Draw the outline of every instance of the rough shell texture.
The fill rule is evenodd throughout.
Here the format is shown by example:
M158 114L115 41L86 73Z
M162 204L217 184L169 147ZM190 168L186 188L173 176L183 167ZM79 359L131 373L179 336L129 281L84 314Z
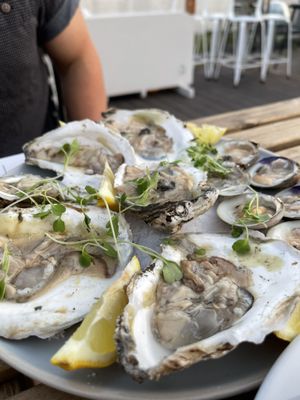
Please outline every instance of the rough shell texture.
M119 195L126 194L125 208L126 206L140 218L156 229L166 232L173 233L179 230L184 222L189 221L202 214L213 206L218 196L218 191L212 186L206 183L204 174L194 168L181 166L167 165L151 171L144 168L126 166L122 165L117 172L115 182L115 189ZM143 178L147 175L153 176L158 173L158 181L156 187L148 191L147 202L142 204L138 202L141 198L136 191L134 181Z
M21 339L32 335L44 338L51 336L65 328L81 320L101 293L119 276L130 255L131 248L128 244L119 246L120 262L104 254L98 249L88 248L93 257L91 265L85 269L79 264L80 248L72 243L90 236L84 223L84 215L80 209L66 206L67 210L62 217L66 227L65 234L54 234L52 226L56 216L49 216L43 219L33 217L40 210L35 208L20 209L13 207L6 212L0 214L0 251L2 256L5 244L10 252L9 261L9 268L7 276L2 276L6 283L5 299L0 302L0 336L13 339ZM90 206L85 209L86 216L91 218L90 229L99 236L103 235L106 229L109 218L105 210ZM130 240L130 230L125 220L121 216L119 237L124 240ZM44 232L48 232L58 241L68 242L68 245L57 243L47 237Z
M175 350L170 350L158 342L151 326L156 299L157 288L162 279L162 264L159 260L140 276L133 279L128 289L129 302L119 320L116 335L118 347L119 360L127 371L137 380L150 379L157 379L172 372L186 368L199 361L222 356L242 342L261 343L267 334L282 327L286 321L300 295L300 257L298 252L284 242L268 239L261 240L257 239L251 241L251 253L244 256L240 256L232 251L232 245L235 239L217 234L188 234L180 237L173 245L165 246L162 255L170 260L182 264L196 248L206 249L206 257L218 257L229 261L235 265L238 271L245 268L250 272L250 278L244 289L253 296L253 303L251 308L231 326L212 335L202 340L180 347ZM171 330L176 336L179 326L176 328L177 319L175 319Z

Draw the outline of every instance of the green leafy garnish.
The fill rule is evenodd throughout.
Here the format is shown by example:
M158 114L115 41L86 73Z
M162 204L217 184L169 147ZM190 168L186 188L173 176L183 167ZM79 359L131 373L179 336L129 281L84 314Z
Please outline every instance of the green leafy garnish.
M253 193L253 196L250 201L247 202L244 206L242 212L242 216L238 219L236 223L242 225L246 225L259 223L263 223L267 222L270 218L269 214L263 213L262 212L261 207L259 203L259 195L254 189L250 188Z
M64 221L60 218L59 218L53 222L53 228L54 232L61 233L63 233L65 230L65 225Z
M180 268L177 263L169 261L166 261L164 264L162 271L162 274L164 279L166 283L171 284L182 279L183 275L183 274Z
M203 256L206 255L206 249L204 248L197 248L196 250L195 248L194 254L199 256Z
M0 270L2 270L4 274L3 278L0 281L0 301L2 301L5 295L6 287L6 278L8 273L10 261L10 256L7 244L5 243L4 247L3 254L0 266Z
M106 234L111 237L114 237L114 233L116 237L119 235L119 219L118 215L113 215L110 220L106 225Z
M75 154L80 150L80 146L77 140L75 139L70 143L66 143L61 147L61 151L62 151L65 157L64 164L64 169L68 168L67 167L70 163Z
M244 228L237 226L232 226L231 232L231 236L234 238L236 238L240 237L244 230Z
M84 268L85 268L89 267L91 263L93 258L92 257L87 251L83 250L82 251L79 258L80 265Z
M217 151L212 145L198 143L192 146L187 149L187 152L193 163L196 168L201 168L205 171L213 175L217 175L225 178L231 173L230 169L223 166L221 161L216 157Z
M249 241L246 237L246 239L240 239L234 242L232 246L232 249L237 253L242 255L247 253L250 252L251 248L250 247Z

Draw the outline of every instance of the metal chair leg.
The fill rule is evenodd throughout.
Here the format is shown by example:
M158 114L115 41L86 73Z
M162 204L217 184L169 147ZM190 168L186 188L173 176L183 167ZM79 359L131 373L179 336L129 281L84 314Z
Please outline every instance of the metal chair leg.
M236 60L234 74L234 78L233 83L235 87L239 85L240 79L241 77L243 60L245 59L246 53L245 55L247 43L247 23L244 21L239 22L238 40L236 54Z
M216 58L216 62L214 74L214 79L218 79L220 75L221 69L221 61L224 56L227 42L230 30L231 23L229 21L225 21L224 28L223 36L221 41L218 53Z
M271 56L273 50L274 42L275 22L274 20L269 20L268 23L268 28L267 32L266 45L264 49L262 62L260 78L262 82L265 82L269 65Z

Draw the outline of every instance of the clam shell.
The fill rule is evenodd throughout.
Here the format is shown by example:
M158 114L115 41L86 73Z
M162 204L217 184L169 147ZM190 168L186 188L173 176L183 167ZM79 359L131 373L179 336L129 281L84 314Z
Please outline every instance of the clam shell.
M297 181L297 176L299 172L299 165L294 161L284 157L273 156L269 157L266 157L258 161L258 162L248 169L250 176L250 184L256 187L268 189L285 187L290 186Z
M222 201L219 205L217 209L217 216L225 222L230 225L238 226L242 227L246 225L248 227L252 229L264 229L268 227L272 226L276 224L281 220L283 216L284 208L282 201L278 198L260 193L257 193L259 204L259 206L262 210L262 214L268 214L270 218L263 222L249 222L241 223L238 221L242 216L238 214L242 214L244 206L250 202L253 198L253 193L248 193L243 195L238 196ZM256 202L254 202L255 207Z
M284 203L284 217L295 219L300 219L300 185L297 185L279 192L275 195Z
M253 142L241 139L232 139L222 138L216 145L219 155L225 160L233 162L242 167L247 168L258 160L259 156L259 149L258 144Z

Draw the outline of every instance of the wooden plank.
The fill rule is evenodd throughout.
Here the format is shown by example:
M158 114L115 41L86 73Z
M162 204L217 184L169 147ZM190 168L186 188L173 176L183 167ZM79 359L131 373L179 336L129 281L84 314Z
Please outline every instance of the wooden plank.
M296 147L289 148L278 152L279 155L292 159L299 163L300 163L300 146L296 146Z
M295 118L293 119L279 122L268 125L262 126L256 128L244 130L243 131L230 134L227 136L234 138L242 138L253 141L260 144L263 147L273 151L278 151L300 145L300 118Z
M48 400L84 400L82 399L84 398L71 395L65 393L46 386L44 385L37 385L37 386L22 392L14 396L8 398L7 400L39 400L43 399Z
M14 396L22 391L22 386L18 379L13 379L13 380L3 383L0 386L0 400L7 400L5 399L12 397L10 396Z
M300 117L300 98L296 98L294 99L268 104L263 106L253 107L237 111L225 113L193 120L196 124L208 123L228 128L228 132L234 132L255 127L293 118Z

